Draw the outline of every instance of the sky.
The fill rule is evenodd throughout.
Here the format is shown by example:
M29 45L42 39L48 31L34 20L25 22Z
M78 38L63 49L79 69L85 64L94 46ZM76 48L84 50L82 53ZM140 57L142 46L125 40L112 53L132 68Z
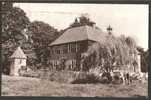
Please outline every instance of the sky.
M42 21L60 30L63 29L67 28L75 19L75 18L80 16L84 14L88 16L92 21L96 22L96 25L104 31L106 31L106 28L110 25L113 29L112 33L116 36L120 36L122 34L133 37L137 43L137 45L143 47L145 51L146 50L148 49L148 42L149 14L149 6L146 4L75 4L69 3L67 4L63 3L59 4L55 3L15 3L14 6L19 7L25 11L27 16L29 17L30 21L36 21L34 20Z

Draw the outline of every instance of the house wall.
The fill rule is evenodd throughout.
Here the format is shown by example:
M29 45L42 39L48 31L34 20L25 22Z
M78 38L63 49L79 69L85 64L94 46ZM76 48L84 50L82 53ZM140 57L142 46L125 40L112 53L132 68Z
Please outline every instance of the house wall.
M26 66L26 59L12 59L12 61L10 71L10 75L17 76L19 76L19 73L18 72L21 67L22 66Z
M118 69L125 72L136 73L141 73L141 56L138 54L134 54L132 55L133 59L135 59L137 64L132 66L131 64L126 65L122 67L120 68L122 69Z
M58 45L50 47L50 58L49 62L50 66L52 69L56 69L56 67L60 67L56 65L59 65L61 61L60 62L61 58L65 58L66 59L65 63L66 69L80 70L79 69L80 65L81 53L86 52L88 48L88 46L92 44L94 42L87 40L83 41L81 41L69 43L63 44Z
M141 72L141 55L137 55L137 57L138 69L138 70L136 71Z

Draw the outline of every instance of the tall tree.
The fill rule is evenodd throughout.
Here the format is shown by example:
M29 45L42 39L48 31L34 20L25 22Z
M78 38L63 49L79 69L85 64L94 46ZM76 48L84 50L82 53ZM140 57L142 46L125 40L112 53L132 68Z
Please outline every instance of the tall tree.
M21 9L16 7L12 7L12 8L7 10L7 11L5 10L2 16L2 42L4 42L10 39L12 39L16 42L19 42L17 41L22 40L23 37L24 39L24 34L22 34L22 31L27 28L27 27L30 22L27 16L26 17L26 13Z
M14 8L12 3L4 2L3 2L1 7L2 11L2 19L1 17L2 27L1 39L2 47L2 59L3 57L2 62L3 60L2 65L2 66L7 69L8 59L13 52L16 47L16 46L20 45L27 40L26 39L25 34L23 34L23 30L27 28L27 27L30 22L27 16L26 15L26 14L22 9L15 7Z
M126 41L127 38L123 37L125 36L122 36L118 38L114 37L111 33L111 35L108 35L104 40L104 41L96 43L95 43L91 46L90 47L86 53L84 59L83 63L84 61L87 68L87 66L89 66L88 70L89 69L93 67L101 66L104 70L109 71L113 70L114 67L123 67L123 65L131 64L131 65L133 64L129 62L136 60L135 59L131 57L130 52L132 50L132 47L130 50L130 48ZM133 48L133 50L134 49L136 48Z
M33 46L35 50L37 58L37 63L39 63L39 64L44 66L45 65L46 67L48 59L49 51L48 45L53 41L59 36L60 36L60 33L57 31L58 30L48 24L41 21L35 21L31 23L28 28L28 33L32 34L31 35L31 37L33 41Z
M144 50L143 48L139 47L136 49L140 52L141 58L141 68L142 72L148 72L148 68L150 68L149 64L150 66L150 58L151 60L150 56L151 57L149 49L145 51Z

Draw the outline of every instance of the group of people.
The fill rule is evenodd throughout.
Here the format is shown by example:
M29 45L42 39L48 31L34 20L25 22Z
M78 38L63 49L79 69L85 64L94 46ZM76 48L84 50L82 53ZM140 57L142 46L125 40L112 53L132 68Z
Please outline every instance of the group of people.
M129 72L125 73L123 73L122 76L123 84L128 84L132 83L132 78Z
M105 72L101 75L102 77L107 77L108 80L109 81L108 83L110 83L110 82L123 83L123 84L131 84L132 83L132 77L129 72L123 72L123 73L122 72L116 72L115 74L114 72ZM118 73L118 74L117 74Z

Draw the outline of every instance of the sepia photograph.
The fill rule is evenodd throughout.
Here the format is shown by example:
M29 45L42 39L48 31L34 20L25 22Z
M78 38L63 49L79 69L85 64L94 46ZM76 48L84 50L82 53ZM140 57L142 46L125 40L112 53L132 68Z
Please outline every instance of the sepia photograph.
M1 96L36 96L59 97L137 97L135 98L141 97L148 98L148 77L149 55L149 49L148 45L149 35L149 4L107 4L61 3L26 3L2 2L1 10L2 14L1 20L2 24L1 40L2 42L2 65Z

